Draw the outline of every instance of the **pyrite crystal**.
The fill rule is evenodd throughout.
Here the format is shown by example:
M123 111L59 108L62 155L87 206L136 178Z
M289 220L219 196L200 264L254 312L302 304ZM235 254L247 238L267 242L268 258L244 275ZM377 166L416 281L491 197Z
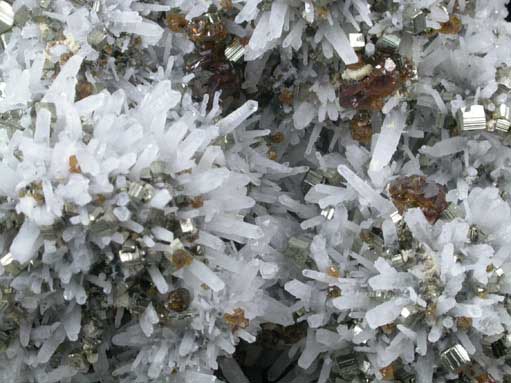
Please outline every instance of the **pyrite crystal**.
M395 206L402 215L408 208L421 208L425 216L430 223L434 223L448 206L445 196L445 188L441 185L429 181L423 176L414 175L399 178L391 183L389 187L389 193Z

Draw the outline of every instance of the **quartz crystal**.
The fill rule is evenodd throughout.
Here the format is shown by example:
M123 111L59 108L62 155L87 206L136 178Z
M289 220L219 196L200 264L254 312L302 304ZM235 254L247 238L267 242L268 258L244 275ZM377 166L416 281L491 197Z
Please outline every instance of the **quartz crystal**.
M0 0L0 382L61 383L338 383L394 381L403 383L466 382L511 382L511 277L511 135L511 30L507 20L506 0L171 0L167 1L73 0Z

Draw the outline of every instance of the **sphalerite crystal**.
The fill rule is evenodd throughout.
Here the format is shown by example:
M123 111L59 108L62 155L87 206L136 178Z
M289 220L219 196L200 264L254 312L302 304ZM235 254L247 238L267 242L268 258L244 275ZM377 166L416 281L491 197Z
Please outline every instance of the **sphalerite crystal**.
M169 310L177 312L182 312L188 309L192 299L189 291L185 288L179 288L170 292L168 298L167 302L164 306Z
M441 185L430 181L424 176L413 175L398 178L389 185L388 191L394 204L401 215L409 208L420 208L430 223L434 223L440 217L442 213L448 206L445 194L445 188Z

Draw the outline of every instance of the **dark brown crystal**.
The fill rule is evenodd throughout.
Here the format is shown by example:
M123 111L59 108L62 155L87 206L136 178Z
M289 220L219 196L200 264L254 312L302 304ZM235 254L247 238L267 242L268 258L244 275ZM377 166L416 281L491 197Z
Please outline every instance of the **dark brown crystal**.
M172 291L169 295L168 300L165 306L169 311L182 312L186 310L189 306L192 300L190 292L185 288L179 288Z
M387 381L391 381L395 379L395 368L393 364L390 364L390 365L379 370L382 375L383 380Z
M342 292L340 288L336 286L329 286L327 290L327 297L330 298L336 298L341 296L342 294Z
M399 178L391 183L389 187L389 192L393 202L401 215L409 208L421 208L425 216L430 223L434 223L448 206L445 196L445 188L437 183L428 181L424 176L413 175Z
M219 16L214 13L209 13L203 16L195 18L188 24L188 36L195 44L216 43L223 41L228 36L225 26Z
M367 113L362 113L355 115L351 122L351 132L352 138L362 144L369 145L371 142L372 134L373 134L371 122L370 117Z
M347 108L351 108L359 110L371 110L376 111L381 110L385 102L385 98L395 93L399 86L399 73L395 71L391 73L384 73L380 71L373 71L372 74L364 79L353 84L348 84L342 87L339 96L341 106Z
M406 60L400 57L391 57L386 54L379 52L379 55L370 61L364 61L361 57L356 64L349 65L347 69L356 69L370 63L374 68L368 76L359 81L347 81L342 83L340 89L339 98L341 106L363 111L380 111L385 103L386 98L396 93L406 81L412 77L413 73L411 64ZM389 72L384 69L385 65L385 61L390 58L398 65L394 70Z
M87 97L93 94L94 92L94 85L91 83L85 80L81 81L79 81L76 86L76 100L78 101Z

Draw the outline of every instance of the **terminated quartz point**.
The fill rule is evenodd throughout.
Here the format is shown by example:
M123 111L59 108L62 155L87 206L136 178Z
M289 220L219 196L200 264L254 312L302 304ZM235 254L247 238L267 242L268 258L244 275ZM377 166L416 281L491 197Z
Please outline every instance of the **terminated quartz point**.
M458 112L457 117L460 129L463 131L480 130L485 130L487 125L486 122L486 114L483 105L471 105L473 106L465 107L461 108Z
M440 356L440 362L444 368L451 372L457 372L457 371L471 363L470 357L466 349L460 344L457 344L443 351Z
M0 33L4 33L8 31L13 27L14 21L14 13L13 9L11 5L5 1L0 1Z
M420 208L430 223L434 223L442 214L444 210L448 207L445 194L445 189L443 186L433 182L429 182L425 176L412 175L412 176L402 177L392 182L389 187L389 193L395 206L396 206L400 214L411 208Z

